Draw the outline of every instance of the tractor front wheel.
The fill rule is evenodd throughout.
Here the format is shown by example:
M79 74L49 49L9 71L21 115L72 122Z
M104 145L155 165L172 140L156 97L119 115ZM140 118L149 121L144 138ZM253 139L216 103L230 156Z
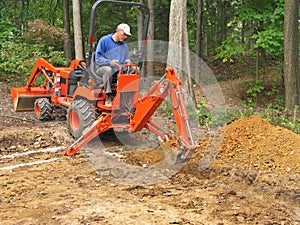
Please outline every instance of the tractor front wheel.
M39 98L35 100L34 105L34 109L36 116L37 119L40 120L49 120L51 119L51 115L53 110L49 101L49 99L45 98Z
M96 119L96 114L94 110L92 109L92 105L88 102L84 100L74 100L70 105L67 112L67 118L68 128L72 136L76 139L78 139L82 134L84 130L92 125Z

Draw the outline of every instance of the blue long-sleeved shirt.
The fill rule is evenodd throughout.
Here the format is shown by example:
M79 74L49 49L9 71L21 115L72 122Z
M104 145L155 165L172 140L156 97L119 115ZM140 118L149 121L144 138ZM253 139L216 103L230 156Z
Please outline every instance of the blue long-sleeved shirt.
M125 59L126 60L130 59L130 56L128 48L125 42L115 42L112 37L113 34L109 34L107 35L102 37L99 41L97 45L96 52L95 61L96 59L96 67L104 66L105 65L110 66L110 61L113 60L118 60L120 64L120 65L125 63ZM116 67L112 67L113 71L117 71L119 69Z

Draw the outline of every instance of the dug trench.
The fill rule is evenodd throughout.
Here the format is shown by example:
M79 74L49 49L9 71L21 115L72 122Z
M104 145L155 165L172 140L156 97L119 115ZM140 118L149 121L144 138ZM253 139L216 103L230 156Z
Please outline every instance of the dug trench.
M113 170L113 164L110 170L98 170L89 162L93 155L88 156L82 152L72 157L64 157L62 149L51 151L57 147L68 145L74 141L69 134L65 121L34 123L9 117L2 116L0 126L0 224L163 224L285 224L300 224L300 183L299 179L300 169L300 136L284 128L275 126L256 116L240 119L218 130L215 135L223 139L217 151L209 137L201 137L198 148L189 162L156 182L146 183L149 179L147 169L159 164L163 159L162 152L158 149L128 151L111 136L104 141L110 153L104 160L109 165L108 158L140 170L134 177L121 170ZM0 114L33 119L33 113L14 113L8 89L1 89ZM120 182L117 178L130 178L135 179L139 176L145 184ZM29 164L33 162L45 162L38 164ZM170 167L163 170L170 171ZM9 167L19 165L19 167Z

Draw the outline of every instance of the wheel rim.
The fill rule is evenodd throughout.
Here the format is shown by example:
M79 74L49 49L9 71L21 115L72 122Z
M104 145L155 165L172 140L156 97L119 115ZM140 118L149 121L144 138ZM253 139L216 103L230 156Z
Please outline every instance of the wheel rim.
M40 108L38 104L36 104L35 107L35 112L38 119L40 118L41 111Z
M69 121L71 129L74 131L78 130L80 127L80 118L77 112L78 111L72 110L69 116Z

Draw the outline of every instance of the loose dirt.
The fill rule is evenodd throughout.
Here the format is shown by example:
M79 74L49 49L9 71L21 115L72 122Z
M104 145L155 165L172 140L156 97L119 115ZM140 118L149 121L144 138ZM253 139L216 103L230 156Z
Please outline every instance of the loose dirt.
M138 224L157 224L161 225L174 224L212 224L216 225L229 224L300 224L300 136L286 129L272 125L265 120L255 116L238 120L216 131L213 135L201 137L198 148L190 161L181 167L164 167L160 164L163 160L163 154L159 148L132 151L125 148L115 139L109 135L101 141L108 150L103 161L97 152L89 153L87 149L72 157L63 156L64 150L56 147L69 145L74 141L68 132L66 122L62 121L39 123L26 121L2 115L16 116L20 118L34 119L34 113L14 113L9 90L1 83L0 118L0 224ZM145 184L120 182L141 177ZM90 162L97 156L102 165L96 165ZM147 185L147 181L156 178L156 182ZM120 168L109 162L122 163ZM126 171L127 166L137 171ZM166 177L160 177L162 173ZM9 166L20 166L15 168Z

